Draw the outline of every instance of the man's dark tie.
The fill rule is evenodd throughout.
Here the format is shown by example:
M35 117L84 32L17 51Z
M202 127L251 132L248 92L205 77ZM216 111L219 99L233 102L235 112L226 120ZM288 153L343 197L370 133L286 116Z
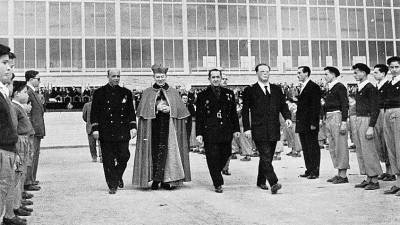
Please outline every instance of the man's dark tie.
M221 91L219 87L215 87L214 91L215 90L216 97L219 99L220 97L220 93Z
M268 95L271 93L268 91L268 86L265 86L265 94Z

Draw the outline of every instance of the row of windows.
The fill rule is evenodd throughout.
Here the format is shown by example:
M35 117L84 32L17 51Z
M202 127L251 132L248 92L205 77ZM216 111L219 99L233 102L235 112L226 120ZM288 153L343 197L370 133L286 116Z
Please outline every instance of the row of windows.
M260 5L252 5L248 7L244 5L187 4L187 18L183 18L182 4L170 3L154 4L153 11L153 25L150 23L150 3L120 3L120 36L125 37L141 37L150 38L152 25L154 32L154 37L183 38L183 23L187 23L187 37L205 37L216 38L218 29L220 38L234 38L277 38L279 22L281 25L281 37L290 39L307 38L335 38L339 35L345 39L363 38L376 39L387 39L400 38L400 21L392 18L400 18L400 9L394 9L392 14L392 8L355 8L341 7L336 19L335 7L281 6L280 11L281 18L277 19L278 14L276 6ZM46 1L14 1L13 17L14 35L19 36L46 36L46 26L49 26L49 37L63 37L67 36L78 37L84 36L89 37L116 37L116 14L115 3L75 2L48 2L50 20L46 21ZM0 35L9 35L8 17L2 16L0 20ZM0 15L5 15L9 14L8 1L0 1ZM336 32L336 23L340 23L340 32ZM308 20L303 19L306 14ZM373 3L378 6L379 2Z
M217 59L221 67L233 70L247 70L260 62L267 63L276 70L283 64L278 61L284 62L287 69L291 69L301 65L310 65L315 68L322 68L328 65L338 66L339 56L344 68L348 68L355 62L366 62L372 65L385 62L386 58L395 54L395 43L391 41L357 41L315 40L311 41L301 40L283 40L280 44L278 40L238 40L213 40L188 40L188 60L190 71L203 71L217 66ZM140 71L147 70L151 66L152 56L152 39L121 39L121 59L116 58L116 39L57 39L48 39L48 46L45 39L25 39L15 38L14 43L14 51L17 56L16 68L23 70L33 68L54 71L82 71L84 66L86 71L102 71L106 68L112 68L117 66L117 61L121 60L121 67L126 71ZM176 39L155 39L154 44L154 62L159 62L169 67L174 71L183 71L184 64L183 41ZM278 56L278 49L279 43L282 47L282 57ZM8 39L0 39L0 44L8 44ZM400 52L400 41L396 41L397 52ZM338 43L342 52L342 56L338 55ZM46 58L46 49L49 49L49 59ZM217 55L217 44L219 51Z

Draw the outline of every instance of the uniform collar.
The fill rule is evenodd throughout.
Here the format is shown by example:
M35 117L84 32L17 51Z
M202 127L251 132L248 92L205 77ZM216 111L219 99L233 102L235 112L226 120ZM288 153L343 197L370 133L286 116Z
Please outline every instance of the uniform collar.
M369 83L371 82L367 79L366 80L358 84L358 91L360 91Z
M9 90L7 86L5 86L1 81L0 83L0 91L6 99L7 98L9 97Z
M393 78L391 82L392 84L393 85L397 84L400 80L400 75L397 75L397 76Z
M386 77L384 78L379 82L377 84L377 88L380 89L381 89L383 85L387 82L388 82L387 78Z
M339 79L337 78L335 78L332 82L328 83L328 89L331 90L336 84L340 83Z
M19 102L13 99L12 102L18 105L23 108L25 107Z
M268 82L265 84L259 81L257 82L258 84L261 88L263 91L265 95L266 93L265 87L266 89L267 87L267 91L270 93L271 93L270 88L270 83Z
M36 87L35 89L31 84L27 82L27 84L26 85L34 91L36 91Z

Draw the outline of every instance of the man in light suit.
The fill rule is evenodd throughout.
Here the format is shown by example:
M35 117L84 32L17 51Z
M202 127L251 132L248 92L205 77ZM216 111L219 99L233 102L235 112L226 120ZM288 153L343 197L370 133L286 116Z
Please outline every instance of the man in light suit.
M258 82L244 89L243 98L242 117L244 132L245 135L248 139L253 138L257 149L259 151L260 157L259 165L258 169L257 186L263 190L267 190L266 181L268 180L272 194L276 194L278 190L282 187L279 183L273 167L272 162L276 147L277 141L280 140L280 125L279 114L281 113L285 120L286 126L290 127L292 124L290 113L287 105L285 101L285 96L280 87L269 82L270 68L267 64L258 64L255 69L258 78Z
M321 89L316 83L310 80L311 69L305 65L298 68L297 75L300 82L301 89L298 98L296 117L296 133L299 133L300 141L302 146L306 169L305 173L300 175L300 177L306 177L309 179L315 179L319 177L320 157L320 150L318 141L319 123L319 118L321 107Z
M86 130L88 138L89 143L89 147L92 158L92 162L97 162L97 155L96 144L96 140L93 136L92 125L90 121L90 116L92 103L91 101L84 104L83 109L82 117L83 119L86 123Z
M32 108L29 115L28 115L35 131L34 137L32 141L33 145L33 159L32 166L28 167L25 184L25 190L32 191L36 191L40 190L40 186L38 186L39 181L36 180L40 151L40 146L41 140L45 135L44 112L44 108L40 97L38 93L39 86L40 80L39 72L34 70L26 71L25 76L28 88L29 101L31 104Z

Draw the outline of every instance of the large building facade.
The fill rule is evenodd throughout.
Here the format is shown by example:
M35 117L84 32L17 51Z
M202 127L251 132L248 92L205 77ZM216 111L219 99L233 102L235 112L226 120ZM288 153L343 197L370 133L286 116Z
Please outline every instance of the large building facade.
M364 62L370 65L384 63L387 57L400 54L400 0L151 0L0 0L0 43L9 45L18 57L16 68L17 74L29 69L39 70L41 74L56 83L67 77L75 82L104 74L107 68L121 68L123 74L133 78L141 77L152 74L150 68L153 63L160 63L170 67L170 73L182 80L194 78L211 68L220 67L235 76L251 74L255 64L262 62L268 63L276 74L294 74L294 70L300 65L309 65L315 70L319 71L327 65L337 66L343 71L349 70L354 62Z

